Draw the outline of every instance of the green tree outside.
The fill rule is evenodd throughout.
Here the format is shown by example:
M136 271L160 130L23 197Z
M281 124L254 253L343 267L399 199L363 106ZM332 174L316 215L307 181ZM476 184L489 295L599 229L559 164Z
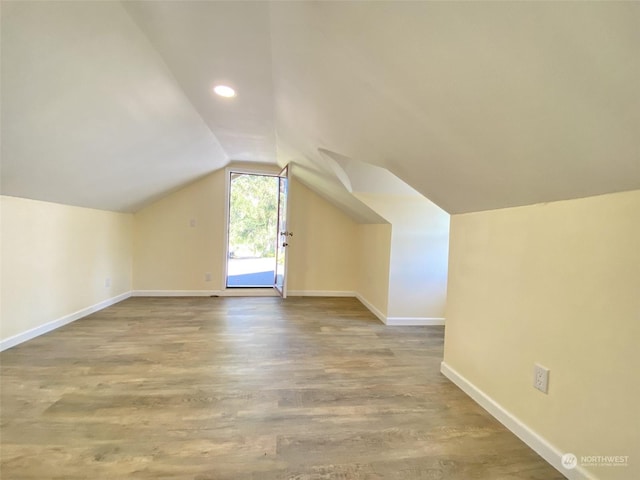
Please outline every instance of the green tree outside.
M275 257L277 227L278 190L279 186L277 177L257 175L239 174L232 174L230 194L230 203L229 246L231 255L238 252L248 252L260 257Z

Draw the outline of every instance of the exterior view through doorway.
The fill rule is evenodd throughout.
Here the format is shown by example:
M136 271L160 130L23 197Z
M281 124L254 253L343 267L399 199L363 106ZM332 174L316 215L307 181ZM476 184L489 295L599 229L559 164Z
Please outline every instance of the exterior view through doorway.
M278 239L278 202L280 182L278 175L238 173L230 172L229 204L228 249L226 287L251 288L266 288L273 287L276 271L276 254Z

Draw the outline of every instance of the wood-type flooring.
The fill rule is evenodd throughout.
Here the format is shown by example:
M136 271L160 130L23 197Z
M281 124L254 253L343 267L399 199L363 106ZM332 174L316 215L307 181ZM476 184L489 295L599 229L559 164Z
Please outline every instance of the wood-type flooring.
M354 298L200 298L132 298L1 353L0 477L4 480L55 479L331 480L338 479L556 480L563 477L441 374L444 327L385 327Z

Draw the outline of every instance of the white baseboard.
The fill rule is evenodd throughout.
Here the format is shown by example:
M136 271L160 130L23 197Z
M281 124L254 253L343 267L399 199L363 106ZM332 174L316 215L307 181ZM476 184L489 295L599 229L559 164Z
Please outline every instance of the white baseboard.
M236 289L214 290L133 290L108 299L86 308L0 341L0 352L46 333L100 310L117 303L130 297L195 297L226 296L259 296L268 297L277 296L275 289L267 288L263 289ZM444 319L432 318L397 317L387 317L360 294L352 291L299 290L292 290L287 293L291 296L331 297L355 297L380 320L387 325L391 326L406 325L444 325Z
M91 306L49 322L21 333L0 341L0 352L12 347L61 327L72 322L129 298L132 292L126 292L116 296L105 300Z
M356 297L355 292L351 291L336 291L314 290L288 290L287 293L288 296L298 296L321 297Z
M308 290L288 290L287 295L291 297L300 297L304 296L313 297L355 297L380 320L387 325L392 326L436 326L444 325L445 321L444 318L410 317L387 317L360 294L352 291ZM271 288L258 289L234 288L229 288L222 290L136 290L131 293L135 297L178 297L201 296L258 296L267 297L278 296L277 292Z
M138 297L206 297L217 296L222 297L253 296L267 297L278 296L277 292L272 288L231 288L222 290L134 290L131 296Z
M561 458L564 453L530 428L496 402L459 373L443 361L441 365L441 373L445 376L507 428L563 475L571 480L598 480L597 478L580 466L570 470L561 466Z
M177 297L200 296L262 296L267 297L279 295L273 288L265 287L267 288L229 288L221 290L135 290L131 293L136 297ZM306 290L288 290L287 295L292 296L329 297L356 297L355 292L351 291Z
M356 298L372 313L381 321L386 324L387 317L377 308L372 304L364 297L360 294L356 292Z
M441 326L445 325L445 318L413 317L387 317L385 323L386 325L393 326Z
M355 297L382 322L386 325L391 326L441 326L445 324L445 318L414 317L388 317L384 314L370 302L359 293L355 293Z
M205 296L220 295L220 291L210 290L135 290L131 292L133 297L182 297Z

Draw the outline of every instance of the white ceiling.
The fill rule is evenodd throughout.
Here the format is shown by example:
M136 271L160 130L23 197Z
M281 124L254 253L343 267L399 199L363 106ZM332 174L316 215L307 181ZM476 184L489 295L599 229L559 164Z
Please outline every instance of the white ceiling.
M228 159L217 138L203 121L161 58L119 4L110 2L2 2L2 70L1 74L2 160L2 194L112 210L131 211L164 193L226 164Z
M295 172L303 181L361 221L376 221L376 216L349 194L355 182L359 191L367 190L368 176L355 166L365 163L385 168L452 214L640 188L640 2L173 2L2 2L2 194L128 212L233 160L298 164ZM228 83L239 91L235 99L218 98L210 92L215 83Z
M221 144L231 160L275 163L276 157L269 21L269 4L265 2L220 2L216 1L182 2L164 2L145 1L123 3L125 8L150 40L167 64L187 96ZM231 99L216 96L211 90L216 83L232 86L238 93L237 98Z

